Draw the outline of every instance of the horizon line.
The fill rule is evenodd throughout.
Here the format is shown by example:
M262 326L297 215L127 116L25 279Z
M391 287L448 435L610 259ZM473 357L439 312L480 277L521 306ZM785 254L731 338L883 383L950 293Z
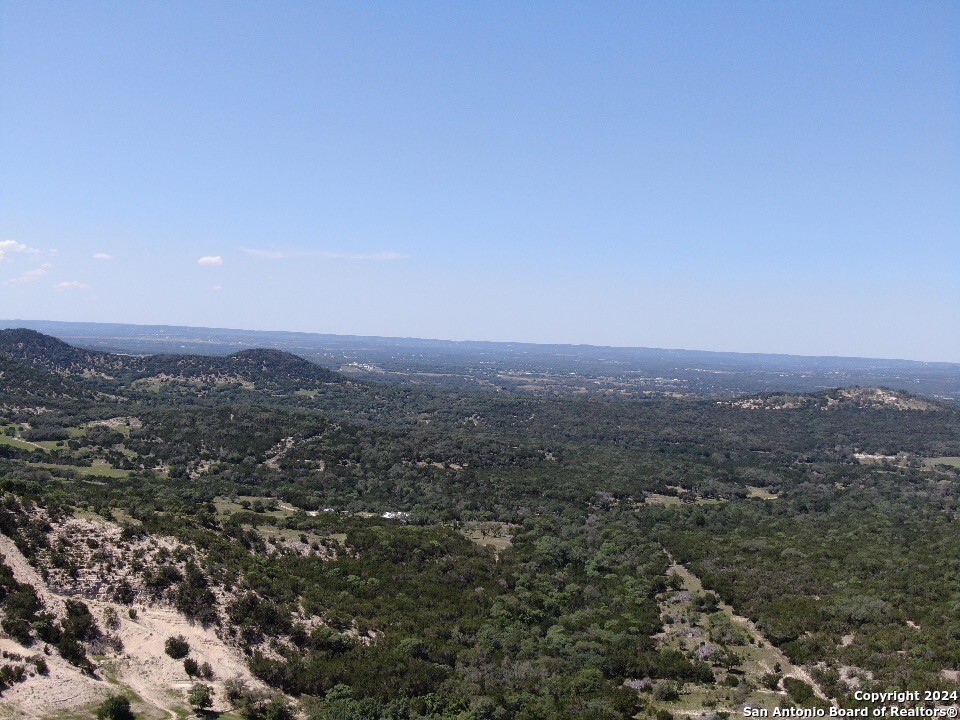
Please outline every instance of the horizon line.
M407 336L372 335L333 333L297 330L273 330L190 325L120 322L52 320L13 318L0 320L7 329L13 329L8 323L31 323L73 325L121 326L144 328L159 328L275 334L301 335L383 340L402 340L459 344L516 345L548 348L552 347L658 351L673 353L703 353L707 354L833 360L864 360L933 365L960 366L958 361L923 360L846 355L823 355L770 352L723 350L711 350L691 348L673 348L637 345L609 345L589 343L551 343L519 341L431 338Z

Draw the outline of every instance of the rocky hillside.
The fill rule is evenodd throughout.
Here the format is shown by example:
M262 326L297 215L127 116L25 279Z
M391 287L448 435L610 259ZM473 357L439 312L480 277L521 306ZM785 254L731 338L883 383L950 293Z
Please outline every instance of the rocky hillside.
M862 410L866 409L908 411L939 411L953 409L943 403L921 398L903 391L872 387L841 388L812 394L797 394L773 393L744 397L729 401L722 401L717 404L748 410L790 410L802 408L812 408L824 410Z
M198 682L213 690L213 710L227 710L243 695L265 704L272 693L251 675L242 652L223 635L220 607L224 591L197 577L196 550L172 539L137 533L103 520L56 517L7 495L3 499L0 549L0 707L20 718L48 718L87 713L119 690L131 697L139 718L161 718L189 710L188 694ZM193 582L206 590L202 614L183 607L183 598L168 589L191 572L195 575ZM171 651L171 637L182 643Z

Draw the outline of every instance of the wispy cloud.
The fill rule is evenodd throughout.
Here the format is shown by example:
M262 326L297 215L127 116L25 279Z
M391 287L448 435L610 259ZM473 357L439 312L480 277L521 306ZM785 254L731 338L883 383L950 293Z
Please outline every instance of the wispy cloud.
M211 290L217 292L222 291L223 287L220 285L215 285L211 287Z
M202 266L206 266L210 267L217 266L222 266L224 262L223 258L220 256L205 256L198 259L197 263Z
M112 255L105 253L99 252L92 255L93 259L100 261L109 261L114 259Z
M7 254L38 254L43 252L37 248L33 248L19 242L11 240L6 240L4 241L0 241L0 261L3 261Z
M290 257L290 252L259 249L254 248L240 247L240 251L247 255L264 259L269 259L274 260Z
M48 262L39 267L30 271L25 272L19 276L6 281L6 285L15 287L31 283L42 279L48 274L48 270L51 266Z
M287 251L269 250L241 247L241 252L250 256L270 260L276 260L290 258L308 258L312 257L329 260L364 261L382 262L408 259L409 255L397 252L389 251L370 253L352 253L325 251Z
M56 290L60 291L71 290L89 290L90 286L79 281L65 281L54 286Z

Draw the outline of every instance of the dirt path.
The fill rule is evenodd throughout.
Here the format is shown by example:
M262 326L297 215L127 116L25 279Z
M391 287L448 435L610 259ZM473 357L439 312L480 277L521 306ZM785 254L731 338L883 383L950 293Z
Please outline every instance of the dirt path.
M793 664L782 651L774 645L750 619L737 614L733 607L720 600L719 606L722 611L730 617L733 622L745 630L757 645L769 648L781 667L783 676L799 679L811 686L814 692L819 698L836 706L836 701L827 696L821 687L805 668ZM704 591L701 580L686 567L678 563L672 555L664 550L672 564L668 572L680 577L686 590L700 592Z

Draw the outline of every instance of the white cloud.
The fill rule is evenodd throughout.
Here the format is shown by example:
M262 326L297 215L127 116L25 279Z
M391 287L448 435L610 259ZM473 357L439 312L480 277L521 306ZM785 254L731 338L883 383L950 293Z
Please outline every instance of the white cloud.
M77 281L65 281L56 285L55 289L60 291L67 290L89 290L90 286L84 283Z
M407 259L409 255L397 252L390 251L371 253L351 253L324 251L299 251L287 252L241 247L240 250L247 255L264 259L276 260L292 257L313 257L330 260L363 261L372 261L377 262Z
M220 285L215 285L211 287L211 290L214 291L218 292L222 290L224 288Z
M19 276L6 281L5 285L16 287L40 280L47 275L48 270L51 266L48 262L39 267L30 271L25 272Z
M220 256L205 256L198 259L198 264L202 266L219 266L223 265L223 258Z
M99 252L92 255L93 259L100 261L109 261L114 259L112 255L105 253Z
M3 261L6 255L15 253L24 254L37 254L41 252L40 250L12 240L6 240L4 241L0 241L0 261Z

